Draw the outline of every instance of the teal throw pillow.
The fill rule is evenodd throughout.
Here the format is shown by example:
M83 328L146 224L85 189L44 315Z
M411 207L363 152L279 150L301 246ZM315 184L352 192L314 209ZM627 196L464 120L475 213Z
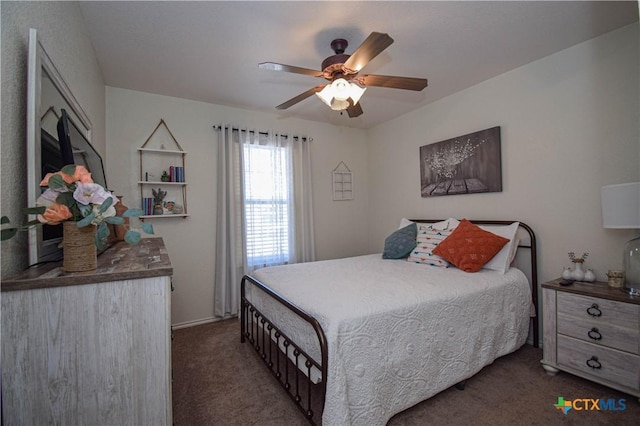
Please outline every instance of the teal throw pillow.
M382 258L387 259L401 259L407 257L411 251L415 248L416 244L417 228L416 222L409 225L394 232L385 239L385 244Z

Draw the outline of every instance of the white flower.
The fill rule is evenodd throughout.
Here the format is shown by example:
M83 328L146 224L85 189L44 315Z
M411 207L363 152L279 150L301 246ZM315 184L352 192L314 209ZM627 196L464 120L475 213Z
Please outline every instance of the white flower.
M90 222L94 225L97 225L101 223L104 219L108 217L112 217L116 215L116 212L115 207L111 206L104 211L106 212L100 213L100 206L98 205L94 205L93 208L93 213L95 214L95 218Z
M86 183L76 182L76 188L73 194L74 199L78 202L85 205L93 204L96 205L100 205L107 199L112 197L114 206L118 201L112 194L104 189L101 185L93 183Z

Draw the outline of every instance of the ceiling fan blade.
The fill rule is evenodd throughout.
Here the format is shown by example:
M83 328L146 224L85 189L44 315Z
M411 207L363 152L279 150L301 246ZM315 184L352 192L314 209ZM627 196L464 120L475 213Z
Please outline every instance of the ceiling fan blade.
M359 78L357 79L367 86L375 86L408 90L421 91L429 84L427 79L407 77L376 75L365 75L357 77Z
M347 109L347 112L350 118L355 118L363 114L363 111L360 103L358 103L354 105L350 99L349 101L350 105Z
M344 67L354 71L358 72L370 61L394 42L394 41L388 34L384 33L372 32L365 40L355 51L344 64Z
M259 68L262 69L277 71L282 71L300 74L307 75L315 77L322 77L322 72L320 71L299 67L288 65L276 63L269 62L259 63Z
M324 85L319 85L304 92L277 106L276 108L280 110L286 109L320 91L326 86Z

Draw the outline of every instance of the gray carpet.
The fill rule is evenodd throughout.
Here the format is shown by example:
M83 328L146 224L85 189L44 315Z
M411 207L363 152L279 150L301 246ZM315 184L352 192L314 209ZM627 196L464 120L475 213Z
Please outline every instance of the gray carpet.
M456 425L640 425L640 404L636 398L565 373L552 377L546 374L540 364L542 350L526 345L517 351L499 359L468 380L464 391L451 388L393 417L387 425ZM238 320L234 319L174 331L172 358L173 368L173 417L175 426L228 425L308 425L307 421L285 394L248 344L240 344ZM571 410L565 415L553 407L560 395L568 401L585 398L626 399L626 411L581 411Z

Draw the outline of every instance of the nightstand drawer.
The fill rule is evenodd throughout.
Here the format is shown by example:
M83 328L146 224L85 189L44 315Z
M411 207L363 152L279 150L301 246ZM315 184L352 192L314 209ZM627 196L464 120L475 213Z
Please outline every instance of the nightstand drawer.
M599 323L606 323L612 325L628 328L637 329L640 323L640 305L628 303L622 303L610 300L563 292L558 292L557 299L557 312L566 315Z
M600 346L565 336L559 335L557 345L558 364L599 378L617 384L636 390L640 390L640 356L634 355Z
M636 354L640 355L639 345L640 339L640 332L637 327L631 328L633 324L628 324L624 327L613 325L607 322L600 322L596 320L567 316L558 312L557 323L557 332L561 334L569 336L599 345L614 348Z

